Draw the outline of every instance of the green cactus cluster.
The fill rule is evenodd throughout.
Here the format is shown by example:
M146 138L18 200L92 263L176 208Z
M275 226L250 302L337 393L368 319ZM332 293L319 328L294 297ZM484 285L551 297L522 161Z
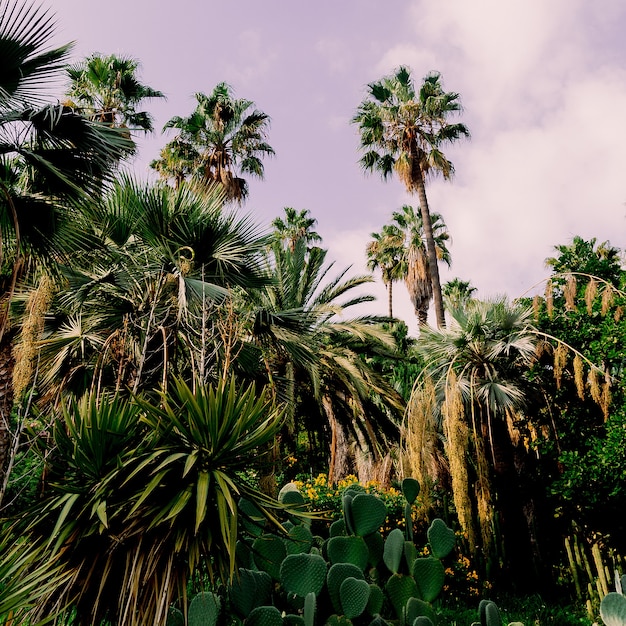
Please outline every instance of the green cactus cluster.
M221 623L241 623L247 626L313 626L325 624L336 626L383 626L390 623L412 626L432 626L435 619L433 603L442 591L444 583L444 566L441 561L454 549L454 533L440 520L435 520L427 531L430 556L422 556L416 545L413 533L412 506L419 494L419 482L406 478L401 488L406 501L404 531L396 529L383 538L382 530L387 516L387 508L380 498L354 486L347 488L342 497L342 518L334 523L327 538L312 535L310 519L293 515L283 525L286 533L279 534L262 531L262 522L246 503L241 506L246 512L245 534L240 540L237 550L239 570L220 600L215 593L199 594L189 605L188 625L215 626L219 618ZM292 484L280 491L279 500L297 508L305 500ZM172 611L168 626L183 624L181 612Z

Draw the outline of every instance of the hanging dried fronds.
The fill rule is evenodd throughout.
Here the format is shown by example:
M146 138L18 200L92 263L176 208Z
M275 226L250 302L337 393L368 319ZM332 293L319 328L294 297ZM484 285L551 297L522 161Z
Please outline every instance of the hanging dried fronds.
M547 313L549 318L552 319L553 315L554 306L553 293L553 285L551 279L546 282L545 296Z
M557 346L554 350L554 357L553 362L554 372L554 376L557 388L557 389L561 389L562 376L565 366L567 362L567 358L568 350L565 344L559 342Z
M37 287L30 293L27 302L26 316L23 322L20 340L14 348L15 366L13 372L13 386L14 396L18 401L30 384L32 380L38 348L37 344L41 337L45 319L45 315L48 309L54 293L54 285L49 276L43 275L39 280Z
M592 315L593 303L597 294L598 290L598 285L596 279L592 277L586 287L585 292L585 301L588 315Z
M535 346L535 355L536 359L540 359L542 355L546 353L551 347L550 343L541 339L537 339Z
M403 441L403 475L413 477L419 481L422 486L420 494L423 499L426 495L430 485L437 481L441 465L437 443L438 437L434 415L436 404L435 388L432 380L427 379L421 387L414 389L406 408L405 423L402 431Z
M602 372L596 367L591 367L588 377L588 382L592 398L598 405L602 405L602 400L603 394L601 382Z
M520 418L518 414L513 410L506 410L506 421L508 434L511 441L514 447L518 445L521 439L522 435L516 423Z
M535 295L533 299L533 311L534 321L538 321L539 318L540 308L541 299L540 299L539 295Z
M576 354L574 358L573 364L574 372L574 378L578 396L582 400L584 400L585 394L584 371L584 367L583 360L579 354Z
M622 318L624 311L624 307L620 305L621 306L616 307L614 314L614 320L615 322L619 322Z
M485 554L489 554L493 538L493 517L494 507L492 502L491 487L488 462L483 438L476 438L474 442L475 446L477 477L475 487L477 506L477 511L480 529L482 549Z
M610 285L606 285L602 291L601 312L603 316L607 313L613 303L614 299L614 290Z
M469 430L464 420L465 411L461 394L457 384L456 377L452 374L447 381L445 399L443 407L444 422L445 448L449 461L454 502L461 528L467 535L470 547L473 552L476 547L476 533L473 520L471 499L469 493L469 485L467 461L467 454L469 442Z
M604 382L602 389L601 407L605 422L609 417L609 411L611 400L611 378L608 372L605 371Z
M564 288L564 294L565 300L566 310L576 310L577 283L576 278L573 274L569 274L566 284Z

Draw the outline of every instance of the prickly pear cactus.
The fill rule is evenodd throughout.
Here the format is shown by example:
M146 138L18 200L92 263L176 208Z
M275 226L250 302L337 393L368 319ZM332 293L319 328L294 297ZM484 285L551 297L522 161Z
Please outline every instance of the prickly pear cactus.
M400 529L396 528L390 532L385 541L383 555L383 560L388 569L394 574L399 573L401 563L404 552L404 534Z
M343 581L350 577L364 581L364 576L362 570L353 564L347 563L338 563L331 566L327 575L327 586L332 603L334 608L337 613L342 613L342 608L340 591Z
M378 531L384 523L387 516L387 509L383 501L374 495L365 493L359 493L351 500L351 509L353 530L354 534L363 537Z
M445 579L445 570L443 565L440 560L433 557L423 557L415 560L412 573L419 591L419 597L426 602L431 602L437 598L443 588Z

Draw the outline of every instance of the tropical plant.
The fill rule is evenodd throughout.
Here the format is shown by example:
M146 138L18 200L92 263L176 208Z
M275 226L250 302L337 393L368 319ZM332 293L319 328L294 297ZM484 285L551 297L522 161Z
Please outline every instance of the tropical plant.
M275 436L282 418L263 390L240 386L232 379L213 386L197 385L195 392L180 380L155 397L136 396L132 401L107 394L85 396L80 400L68 399L54 424L54 449L48 456L49 472L45 497L21 518L18 528L37 550L47 551L47 557L54 560L67 580L42 594L29 616L34 620L54 615L66 607L73 608L73 625L98 624L105 620L132 625L164 624L173 598L186 598L187 584L197 575L207 575L213 580L229 581L235 570L235 546L242 514L238 503L243 496L258 516L280 526L274 512L286 508L251 488L244 474L252 468L257 449L264 448Z
M404 280L420 326L426 324L428 310L433 293L430 269L424 232L422 215L416 213L414 207L405 204L400 211L393 212L393 221L397 226L404 236ZM437 261L443 261L450 267L451 259L446 242L450 239L446 225L441 215L433 212L430 217Z
M518 426L523 423L531 388L526 374L536 357L540 335L532 323L532 308L518 304L510 304L503 298L489 301L470 301L467 306L450 310L451 322L449 329L423 328L415 348L424 360L426 367L421 383L416 386L408 414L409 427L422 434L413 440L414 454L435 454L441 450L436 444L436 429L444 434L444 448L448 463L455 506L461 527L468 537L473 555L481 551L489 559L493 549L499 555L501 534L506 543L507 563L519 575L524 566L531 567L528 558L539 558L528 547L533 545L532 520L524 517L523 510L532 511L532 506L526 502L522 493L516 486L522 484L526 454ZM420 472L440 465L436 460L424 459L415 469Z
M242 200L248 195L248 185L242 175L251 175L262 179L264 174L262 158L274 154L274 149L265 141L270 119L266 114L254 108L255 104L250 100L234 98L232 88L225 83L219 83L209 96L198 92L195 96L198 105L189 117L174 117L167 122L164 129L178 129L179 133L172 143L166 146L160 160L152 161L151 166L168 178L171 167L170 162L173 156L180 156L183 162L182 169L191 170L198 179L222 184L229 199Z
M68 105L90 119L112 126L127 128L131 130L153 131L153 118L148 112L136 110L147 99L164 98L164 94L140 82L137 76L140 66L137 60L127 57L94 53L78 63L67 67L66 72L71 82L67 95L71 99Z
M388 317L393 320L393 283L403 276L405 268L403 263L404 249L404 236L395 225L388 224L382 227L381 232L370 233L372 238L366 247L367 261L367 266L369 270L381 269L382 279L387 289L388 299Z
M71 46L49 47L55 31L55 23L50 13L29 3L1 1L0 7L0 129L0 373L2 377L0 399L0 487L4 490L9 450L13 448L8 422L13 401L11 380L13 372L12 347L15 330L9 323L10 306L18 281L27 275L34 276L41 264L70 251L80 238L79 232L72 228L75 218L75 203L90 195L99 195L105 181L111 178L120 159L132 152L134 145L118 131L88 120L61 104L46 104L48 89L61 72Z
M345 319L352 307L371 300L371 296L357 293L358 289L372 280L370 276L347 277L348 268L333 277L329 276L334 264L325 264L327 251L319 247L307 248L305 238L299 238L293 250L275 241L267 256L267 271L272 280L264 289L249 294L254 311L253 339L260 350L268 381L275 387L277 396L287 401L290 406L284 442L294 441L296 425L307 433L310 443L317 441L330 452L330 480L335 481L353 470L348 463L349 437L354 440L369 459L380 463L397 437L397 412L402 405L401 399L361 355L369 353L393 353L393 339L381 327L377 318L366 316Z
M66 284L54 300L55 316L50 320L41 349L41 386L67 387L81 392L87 389L132 387L135 391L164 384L175 374L190 382L214 380L221 375L220 339L215 327L220 306L229 299L230 289L260 287L264 282L259 258L266 242L248 218L240 218L223 210L224 193L217 186L194 188L184 185L176 190L164 185L151 186L122 178L99 203L84 207L84 228L90 235L90 247L76 251L72 264L63 268Z
M470 301L477 289L471 285L471 281L465 281L458 278L454 278L444 284L443 289L444 300L447 308L455 309L468 306Z
M432 73L426 76L420 88L416 92L409 68L401 67L393 74L368 85L368 96L361 103L353 120L359 127L363 156L360 162L365 171L378 172L386 179L395 171L410 193L418 193L430 272L438 327L445 327L445 321L436 250L430 213L425 190L425 182L428 175L440 173L447 180L454 172L452 163L443 155L442 147L470 134L464 124L448 122L449 115L460 111L459 94L452 92L444 92L439 73Z
M284 207L284 219L279 217L274 219L271 224L274 229L274 233L276 238L288 246L293 253L296 243L299 239L304 238L308 244L313 242L317 243L323 240L318 233L312 230L317 223L317 219L310 217L308 210L297 211L291 207Z

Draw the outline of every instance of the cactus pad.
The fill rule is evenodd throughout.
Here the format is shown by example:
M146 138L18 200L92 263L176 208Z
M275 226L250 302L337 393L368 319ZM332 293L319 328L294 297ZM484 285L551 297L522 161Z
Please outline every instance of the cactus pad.
M346 527L344 519L338 519L331 524L329 531L329 537L341 536L345 536L347 534Z
M326 562L320 555L300 553L302 554L289 554L283 561L280 568L280 579L283 586L288 593L292 593L304 598L310 592L317 594L322 588L324 584L326 576Z
M413 564L412 572L419 591L419 597L427 602L432 602L439 594L443 588L445 579L445 571L441 561L433 557L425 557L416 559Z
M189 606L188 615L188 622L189 626L215 626L217 622L220 608L220 598L211 592L201 592L194 597Z
M316 595L310 591L306 596L304 602L303 614L304 620L304 626L314 626L315 620L315 616L317 608L317 602Z
M282 539L276 536L266 535L256 538L253 545L254 562L259 569L266 572L275 580L280 580L280 566L287 554L285 543Z
M385 588L393 606L397 616L400 620L404 620L404 611L409 598L416 598L418 594L418 590L414 579L410 576L397 574L393 574L386 583Z
M368 613L373 616L380 614L382 610L383 605L384 601L384 595L382 590L379 586L374 584L370 584L370 591L367 605L366 609Z
M166 622L166 626L184 626L185 623L183 613L178 609L173 607L169 607L168 614Z
M623 595L615 592L611 592L602 599L600 606L600 613L603 621L606 626L622 626L626 625L626 597Z
M352 577L347 577L341 584L339 594L343 613L349 620L357 617L363 613L367 605L370 593L370 589L369 585L366 581L357 579Z
M281 613L275 606L261 606L254 609L250 614L246 620L246 626L283 626Z
M433 622L429 617L425 616L419 616L413 621L412 626L434 626Z
M402 481L401 488L402 492L409 505L412 505L415 501L420 491L420 483L416 479L412 478L406 478Z
M447 526L443 520L438 518L433 520L427 532L428 539L433 555L437 558L444 558L451 552L455 545L455 536L454 531Z
M255 607L264 604L269 596L271 585L271 577L265 572L251 570L240 568L238 572L238 576L233 579L229 591L232 605L241 617L246 618Z
M285 543L287 554L309 553L314 542L314 538L311 532L307 527L300 525L295 525L289 532L288 539Z
M349 577L364 580L363 572L355 565L348 563L338 563L331 566L327 575L327 585L331 600L336 611L341 614L342 608L340 594L340 588L343 581Z
M432 623L436 622L436 615L431 605L417 598L413 597L407 601L406 608L406 624L414 625L416 621L422 618L427 618ZM423 621L419 622L425 625L429 623Z
M257 537L262 534L266 520L259 508L245 498L241 498L238 503L238 507L241 514L241 520L246 531L252 536Z
M385 541L383 555L383 559L386 566L393 574L398 574L404 550L404 534L400 529L396 528L390 532Z
M369 553L367 545L361 536L349 536L343 537L339 536L330 538L327 544L327 553L331 564L340 563L352 563L364 571L368 563Z
M351 503L352 521L355 535L366 536L375 532L384 524L387 516L387 509L383 501L373 494L359 493L354 498Z

